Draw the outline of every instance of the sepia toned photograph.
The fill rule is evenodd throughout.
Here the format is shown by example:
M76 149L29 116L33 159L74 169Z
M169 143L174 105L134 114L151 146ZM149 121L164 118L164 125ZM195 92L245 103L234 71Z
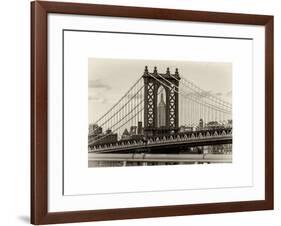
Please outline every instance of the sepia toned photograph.
M232 163L232 64L228 62L201 62L183 61L114 59L88 58L88 167L152 166L194 164Z
M151 7L34 1L31 5L30 80L30 117L31 221L35 225L62 223L147 218L262 210L272 210L274 206L274 61L274 16L238 13L199 11L162 7L158 5Z

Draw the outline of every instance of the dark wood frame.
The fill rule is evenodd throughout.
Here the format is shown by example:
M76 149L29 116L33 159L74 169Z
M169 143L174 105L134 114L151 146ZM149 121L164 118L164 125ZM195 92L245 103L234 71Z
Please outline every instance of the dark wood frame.
M151 8L130 7L86 4L37 1L31 3L31 224L43 224L107 220L155 217L230 212L242 211L265 210L273 209L273 100L273 16L240 14L195 11ZM166 206L117 209L83 211L61 212L52 213L48 212L48 164L47 160L48 152L48 94L47 79L48 81L47 60L47 17L48 13L76 14L83 15L113 16L118 17L156 19L182 21L190 21L252 25L261 25L265 26L265 136L265 200L219 203Z

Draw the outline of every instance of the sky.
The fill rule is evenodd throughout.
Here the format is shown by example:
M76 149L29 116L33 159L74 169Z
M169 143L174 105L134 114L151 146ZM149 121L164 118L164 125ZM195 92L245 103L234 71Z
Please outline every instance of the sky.
M88 122L93 123L117 102L128 90L143 74L145 66L148 65L149 72L152 72L155 65L159 73L165 73L168 66L172 74L174 73L176 68L178 68L180 76L192 82L204 90L210 95L214 95L230 103L232 102L232 64L223 62L200 62L164 60L155 60L145 59L141 60L119 59L88 58Z

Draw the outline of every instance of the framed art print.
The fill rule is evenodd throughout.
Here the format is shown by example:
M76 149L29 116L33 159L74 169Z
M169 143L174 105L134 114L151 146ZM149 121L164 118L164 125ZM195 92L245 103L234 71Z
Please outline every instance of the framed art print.
M31 3L31 58L31 145L31 224L41 224L122 219L273 209L273 17L269 16L166 9L36 1Z

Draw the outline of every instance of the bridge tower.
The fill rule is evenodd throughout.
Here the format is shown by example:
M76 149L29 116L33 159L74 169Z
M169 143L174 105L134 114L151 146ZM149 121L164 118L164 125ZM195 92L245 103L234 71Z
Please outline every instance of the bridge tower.
M146 65L143 76L144 84L144 135L148 137L152 136L170 134L178 132L179 112L179 108L178 104L179 100L178 93L178 88L180 77L177 68L175 74L171 74L168 67L166 73L158 73L155 66L153 73L150 73ZM166 121L165 126L158 127L158 120L157 107L159 95L158 96L158 91L161 86L165 89L166 97Z

